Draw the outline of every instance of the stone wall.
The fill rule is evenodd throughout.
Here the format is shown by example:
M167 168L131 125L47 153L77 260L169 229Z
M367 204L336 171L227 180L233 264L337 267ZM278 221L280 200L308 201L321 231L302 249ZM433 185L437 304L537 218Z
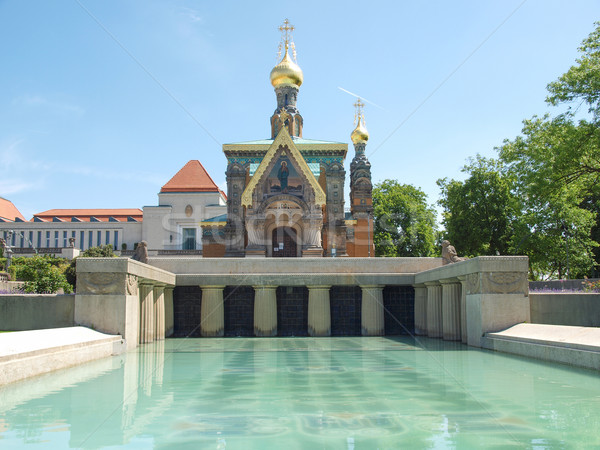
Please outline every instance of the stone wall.
M528 258L516 256L484 256L447 265L415 274L415 330L417 334L449 340L460 340L472 346L480 347L484 333L501 331L516 324L530 321L530 308L528 294Z
M20 331L67 327L74 326L75 295L39 294L28 294L26 295L0 295L0 330L5 331Z
M77 288L75 298L75 323L106 333L120 335L126 340L128 349L134 348L139 344L163 339L173 331L173 305L172 296L175 279L174 274L128 258L82 258L77 262Z
M566 325L571 326L600 327L600 294L596 293L544 293L542 294L530 293L531 322L539 324Z

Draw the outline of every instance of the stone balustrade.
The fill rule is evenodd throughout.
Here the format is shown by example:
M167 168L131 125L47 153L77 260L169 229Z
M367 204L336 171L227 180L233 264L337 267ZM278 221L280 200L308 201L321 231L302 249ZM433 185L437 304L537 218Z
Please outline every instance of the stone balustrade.
M528 257L497 256L499 257L480 257L435 268L415 274L415 330L417 334L438 338L461 341L480 348L482 336L488 332L497 332L519 323L530 321L530 309L528 295Z

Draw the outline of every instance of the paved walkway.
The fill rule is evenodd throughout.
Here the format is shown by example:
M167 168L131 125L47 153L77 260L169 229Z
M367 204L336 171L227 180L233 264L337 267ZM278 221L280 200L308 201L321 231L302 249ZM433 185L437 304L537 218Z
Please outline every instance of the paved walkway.
M526 324L516 325L501 332L493 333L487 333L483 340L484 347L500 351L582 367L600 370L600 328L536 324Z
M38 353L44 350L58 347L83 345L100 341L106 339L114 339L114 336L101 333L85 327L69 327L65 328L48 329L25 331L19 331L4 333L0 333L0 361L4 361L10 359L16 355L22 358L25 354Z
M62 328L14 332L6 333L0 333L0 385L59 369L79 364L96 359L121 353L125 350L126 346L121 337L105 334L83 327Z

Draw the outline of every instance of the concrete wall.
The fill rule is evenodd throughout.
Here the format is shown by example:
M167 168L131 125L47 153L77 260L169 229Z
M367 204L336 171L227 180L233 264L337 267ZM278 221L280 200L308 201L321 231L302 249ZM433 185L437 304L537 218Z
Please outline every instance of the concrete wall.
M0 330L7 331L20 331L74 326L75 295L39 294L30 294L28 295L0 295Z
M548 293L540 294L530 293L531 322L540 324L566 325L573 326L600 327L600 294L596 293Z
M208 274L212 275L225 274L262 274L266 275L279 274L349 274L413 274L443 266L441 258L324 258L320 257L312 258L234 258L210 259L178 257L151 257L149 263L153 266L177 274Z

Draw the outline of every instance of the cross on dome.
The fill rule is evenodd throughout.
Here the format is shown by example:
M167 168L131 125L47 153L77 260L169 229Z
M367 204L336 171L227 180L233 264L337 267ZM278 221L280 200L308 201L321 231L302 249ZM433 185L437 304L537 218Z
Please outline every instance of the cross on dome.
M354 105L356 109L354 121L355 126L357 122L357 121L360 121L361 118L364 124L364 116L363 111L364 103L362 103L360 98L357 98L357 102Z
M281 57L282 49L286 52L290 47L292 50L294 61L296 61L296 56L295 45L292 36L292 32L296 29L293 25L292 26L287 18L286 18L281 26L278 27L279 31L282 33L281 40L278 51L278 61Z

